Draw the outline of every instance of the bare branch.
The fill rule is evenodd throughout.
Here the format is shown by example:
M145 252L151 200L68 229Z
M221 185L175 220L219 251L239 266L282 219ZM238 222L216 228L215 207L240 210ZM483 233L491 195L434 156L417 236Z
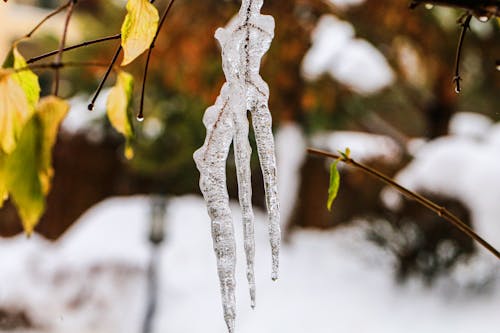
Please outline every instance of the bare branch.
M68 8L66 17L64 25L63 33L61 39L59 48L56 57L55 62L56 64L61 63L63 50L66 42L66 38L70 20L73 12L74 6L77 2L77 0L69 0L68 3ZM59 68L56 68L55 71L54 94L56 97L58 95L60 75Z
M107 70L98 87L92 99L90 104L88 106L88 110L91 111L93 110L95 102L97 99L108 77L122 50L122 46L120 45L115 52L115 54L111 62L108 66Z
M119 39L121 38L121 34L117 34L115 35L109 36L85 42L71 46L63 48L62 51L64 52L83 47L98 43L104 42L106 41ZM58 50L54 50L47 53L31 58L26 62L29 63L33 63L51 56L55 55L60 51Z
M148 50L147 57L145 65L143 78L141 91L140 106L137 118L141 122L144 118L144 107L145 89L151 54L160 31L175 1L176 0L170 0L169 4L162 16L155 35L150 46Z
M449 7L463 9L472 12L476 16L480 17L485 16L491 17L492 16L500 16L500 0L414 0L410 2L410 8L414 8L422 4L429 4Z
M465 18L461 24L462 28L456 53L455 64L455 75L453 79L453 81L455 84L455 90L456 94L461 92L460 80L461 82L460 71L460 65L461 55L465 37L467 31L470 27L470 22L472 18L472 15L468 14Z
M482 246L500 260L500 252L485 240L477 234L467 225L445 208L437 204L425 197L404 187L386 175L370 167L356 161L345 155L339 155L324 151L311 148L308 148L308 152L311 154L340 160L342 162L361 170L366 173L378 179L397 190L410 199L414 200L435 213L450 223L476 241Z
M49 14L44 18L27 34L24 36L27 38L31 37L44 23L52 17L56 15L67 8L70 4L72 2L68 2L68 3L62 5Z

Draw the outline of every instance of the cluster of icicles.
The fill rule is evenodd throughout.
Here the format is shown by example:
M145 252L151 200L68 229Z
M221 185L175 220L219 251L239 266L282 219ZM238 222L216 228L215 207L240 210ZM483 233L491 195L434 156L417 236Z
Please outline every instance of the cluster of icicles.
M250 167L251 149L248 138L249 130L248 112L251 115L264 182L269 225L269 231L272 254L272 279L276 281L278 274L280 237L279 208L275 151L271 126L273 121L268 107L269 89L259 74L261 59L269 48L274 35L274 20L271 16L261 15L260 11L264 0L243 0L240 11L225 27L217 29L215 36L221 45L223 68L226 80L215 104L206 110L203 121L207 131L204 145L194 153L194 159L200 172L200 187L206 201L209 215L212 222L212 234L220 283L224 317L230 333L234 332L236 307L235 302L235 268L236 260L234 232L226 184L226 161L231 146L233 142L238 182L239 200L242 212L244 236L244 246L247 264L247 272L252 308L255 304L254 259L255 255L254 220L252 204L251 171Z

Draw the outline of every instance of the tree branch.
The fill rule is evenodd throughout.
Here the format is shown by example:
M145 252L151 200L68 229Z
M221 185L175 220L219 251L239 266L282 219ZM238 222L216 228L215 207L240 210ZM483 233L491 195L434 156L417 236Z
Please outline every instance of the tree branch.
M57 64L61 63L63 50L65 46L67 34L68 29L70 20L73 12L74 7L78 0L68 0L68 8L61 39L59 48L56 56L55 63ZM58 96L60 75L59 68L55 68L54 96Z
M437 204L425 197L402 186L386 175L370 167L356 161L345 155L339 155L324 151L310 148L306 150L311 154L329 158L337 159L346 164L354 167L376 178L399 191L401 193L410 199L414 200L435 213L450 223L476 241L487 250L493 254L496 258L500 259L500 252L477 234L467 225L445 208Z
M144 118L144 105L145 89L151 54L160 31L175 1L176 0L170 0L169 4L162 16L155 35L150 46L148 50L145 66L142 85L141 91L140 106L137 118L141 122Z
M120 45L115 52L115 54L110 64L95 93L91 101L88 105L88 110L91 111L93 110L95 102L97 99L108 77L122 50L122 46ZM153 4L156 0L149 0L149 2Z
M462 28L456 53L455 64L455 75L453 79L453 81L455 84L455 91L457 94L461 92L461 88L460 83L461 79L460 74L460 66L461 54L463 46L466 33L470 26L470 22L472 18L472 15L468 14L467 14L464 20L461 24Z
M110 36L88 41L82 43L67 47L63 48L62 51L64 52L79 48L106 41L119 39L121 38L121 34L118 34ZM54 50L47 53L31 58L27 61L28 64L33 63L51 56L55 55L60 51L58 50Z
M463 9L472 12L476 16L500 16L500 0L412 0L410 3L410 8L414 8L422 4L430 4L449 7Z
M108 77L122 50L122 46L120 45L115 52L115 54L111 62L108 66L107 70L98 87L91 101L88 106L88 110L91 111L94 109L94 105Z
M71 62L62 62L58 63L54 62L50 63L34 64L29 64L28 66L21 68L15 70L15 72L21 72L26 70L49 69L58 69L68 67L107 67L110 65L109 64L94 62L73 62L69 61Z
M52 12L50 13L37 24L29 33L25 35L26 38L30 38L44 23L52 17L56 15L67 8L70 4L70 2L64 4L57 8Z

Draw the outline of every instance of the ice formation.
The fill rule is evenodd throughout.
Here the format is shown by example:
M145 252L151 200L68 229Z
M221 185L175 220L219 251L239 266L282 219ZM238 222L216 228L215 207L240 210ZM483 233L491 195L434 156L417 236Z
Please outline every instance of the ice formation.
M244 228L244 245L247 261L247 273L252 307L255 306L255 294L254 265L255 249L250 162L251 150L248 138L249 127L248 112L251 115L264 182L272 253L272 278L277 280L280 238L279 207L275 151L271 115L268 107L269 89L259 74L261 59L269 48L274 35L274 19L270 16L259 14L264 0L243 0L239 13L226 26L217 30L215 36L221 45L223 69L226 79L216 103L206 110L203 121L207 129L207 133L204 145L194 153L194 159L200 172L200 187L206 201L212 224L212 233L214 248L216 255L222 297L224 316L229 332L234 332L235 310L235 240L226 182L226 161L232 142L236 162L239 196Z

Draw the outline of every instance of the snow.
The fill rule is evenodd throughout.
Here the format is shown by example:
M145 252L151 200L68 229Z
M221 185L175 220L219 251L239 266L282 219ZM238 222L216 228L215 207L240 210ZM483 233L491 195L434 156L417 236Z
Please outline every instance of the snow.
M91 142L98 142L102 140L105 133L102 120L106 115L106 103L107 97L111 90L110 88L102 90L101 96L96 102L93 111L89 111L87 107L89 102L88 103L90 97L86 95L77 95L69 100L70 106L70 111L62 123L61 127L66 133L75 134L84 133Z
M474 230L496 248L500 248L500 224L498 220L500 209L498 202L500 195L500 179L497 174L500 166L499 124L492 125L491 121L483 115L468 113L458 113L450 120L450 132L454 134L427 142L421 142L419 148L414 150L414 159L402 170L396 175L395 179L404 186L419 192L434 193L443 195L460 200L470 211ZM472 271L481 271L481 274L460 274L462 283L477 284L500 272L500 266L495 258L480 247L479 254L474 264L478 267ZM395 190L387 188L382 192L382 198L387 206L396 209L400 206L402 197ZM484 273L484 267L488 267L489 274Z
M449 134L454 136L458 136L467 137L475 139L482 139L487 132L488 134L489 128L493 125L493 121L486 116L477 113L467 112L461 112L454 115L450 121L449 128Z
M425 144L416 152L415 159L396 176L396 180L406 187L415 190L446 195L458 199L468 207L471 211L475 230L486 238L495 247L500 247L500 224L496 222L500 212L498 201L500 194L500 179L497 174L500 167L499 146L488 141L479 141L474 137L449 136L436 139ZM394 191L387 189L382 197L390 206L397 207L397 202L394 198Z
M361 4L365 1L363 0L328 0L328 2L335 6L339 7L339 8L343 9L347 8L351 6L356 6Z
M292 216L299 190L301 176L300 171L306 156L306 139L300 127L295 123L288 123L281 126L276 133L276 143L277 163L279 178L278 188L280 189L280 198L279 196L281 215L281 224L283 230Z
M312 46L303 59L302 68L303 76L309 80L315 80L325 74L329 74L338 81L359 94L367 95L376 93L392 84L395 80L395 75L387 61L381 52L366 40L358 38L354 39L354 29L349 22L343 21L332 15L324 15L320 19L311 36Z
M401 158L403 153L398 145L394 140L387 136L371 134L367 133L350 131L336 131L334 132L327 131L320 132L312 136L311 141L313 147L327 150L332 152L345 151L347 147L350 149L352 158L359 161L366 161L378 159L391 163L396 162Z
M415 281L402 285L395 284L393 277L393 257L365 240L361 221L355 226L328 232L300 231L293 234L290 243L284 245L281 256L282 276L278 282L272 282L269 278L267 229L264 212L256 211L256 281L259 286L259 304L254 311L250 310L250 302L245 286L239 283L236 294L239 307L236 332L286 333L325 332L419 333L423 332L464 333L476 332L495 333L499 325L498 312L500 306L499 283L488 295L469 294L455 277L446 278L440 286L428 288ZM35 236L30 241L22 237L0 241L0 309L12 304L28 310L30 317L43 324L30 333L140 332L145 304L145 270L149 248L147 237L150 200L144 197L110 199L98 205L83 216L77 224L65 234L61 242L50 244ZM186 196L170 199L166 220L167 237L160 254L160 275L159 308L155 319L154 332L182 333L187 332L220 333L226 328L221 316L209 220L204 211L204 202L200 197ZM82 306L69 306L78 294L88 295ZM243 246L238 244L238 263L244 263ZM237 267L237 278L243 279L245 274L244 264ZM236 219L240 217L239 207L233 202L231 207ZM242 236L242 225L236 224L235 233ZM102 267L102 271L91 274L93 267ZM472 266L464 266L470 275ZM121 267L122 274L112 267Z
M213 245L217 258L217 263L225 321L230 333L234 331L236 306L234 289L236 284L234 276L236 259L234 229L226 183L226 160L233 142L238 184L239 199L244 227L244 245L247 263L247 278L249 286L252 307L255 307L254 259L255 255L254 224L254 217L252 205L251 170L250 166L251 150L248 137L249 131L248 113L251 114L255 137L264 183L272 257L272 279L276 280L278 276L280 237L280 217L277 182L277 171L271 114L268 106L269 94L269 87L259 74L262 57L268 50L274 37L275 23L273 17L260 14L263 0L243 0L239 12L225 27L217 29L215 36L222 48L222 65L226 79L215 104L206 110L203 119L207 132L204 144L193 155L200 174L200 188L207 203L208 212L212 222Z

